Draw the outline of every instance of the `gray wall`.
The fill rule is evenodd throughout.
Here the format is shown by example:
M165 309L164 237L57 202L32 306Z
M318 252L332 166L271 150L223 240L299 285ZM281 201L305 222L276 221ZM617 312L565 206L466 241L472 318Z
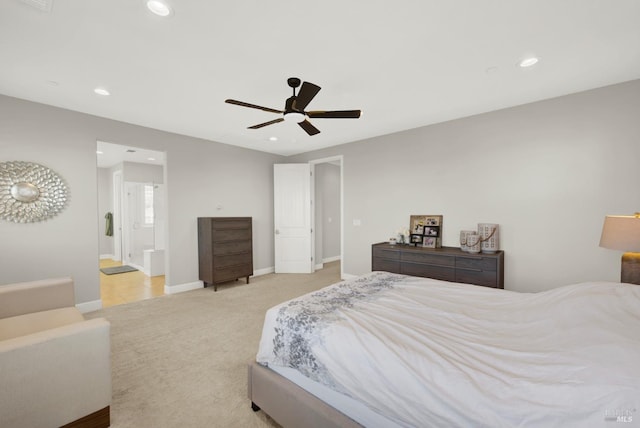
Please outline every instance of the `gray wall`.
M158 184L164 184L164 167L160 165L145 164L134 162L122 162L123 182L153 183Z
M198 280L196 217L201 216L251 216L254 220L254 269L273 267L273 192L272 165L283 157L150 129L4 96L0 96L0 161L20 160L39 163L54 170L66 180L70 189L70 203L63 213L48 221L29 224L0 223L0 284L58 276L72 276L76 282L76 302L91 302L99 299L99 236L96 152L96 140L166 152L165 182L168 207L167 246L170 262L166 270L166 281L169 286L192 283Z
M500 223L500 247L505 250L506 288L522 291L538 291L570 283L592 280L619 280L621 253L597 247L605 214L630 214L640 210L640 119L640 80L366 140L292 157L287 161L300 162L343 154L345 219L344 270L346 274L361 274L371 270L370 247L372 243L385 241L399 229L408 226L410 214L444 214L444 246L458 246L459 230L475 229L480 222ZM354 219L361 219L361 226L353 226Z
M0 223L0 284L69 274L76 279L78 303L99 300L96 140L162 151L167 153L166 176L170 265L167 269L167 285L187 284L198 280L196 221L197 216L252 216L254 220L254 268L259 269L273 267L273 163L300 162L343 154L345 218L344 271L351 275L370 271L370 244L386 240L408 224L410 214L444 214L444 245L457 246L459 230L476 227L479 222L500 223L500 243L506 254L506 287L513 290L537 291L582 280L619 280L621 253L597 247L605 214L628 214L640 210L640 167L640 80L398 133L287 158L177 135L11 98L0 95L0 161L19 160L40 163L58 172L69 184L72 201L62 214L45 222L29 224ZM353 226L354 219L361 220L361 226Z

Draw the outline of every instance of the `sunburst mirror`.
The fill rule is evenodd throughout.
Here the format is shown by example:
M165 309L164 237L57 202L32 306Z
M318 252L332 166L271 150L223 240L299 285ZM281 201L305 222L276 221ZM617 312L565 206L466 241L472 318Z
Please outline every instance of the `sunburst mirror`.
M68 189L62 178L52 170L36 163L16 161L0 162L0 219L18 223L23 223L43 221L60 213L66 206L68 199Z

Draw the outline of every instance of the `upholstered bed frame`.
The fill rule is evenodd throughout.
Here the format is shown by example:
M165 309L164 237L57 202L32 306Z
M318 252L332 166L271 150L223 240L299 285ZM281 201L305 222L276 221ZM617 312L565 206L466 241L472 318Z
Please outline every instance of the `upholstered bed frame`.
M253 361L248 364L248 394L253 411L262 410L278 423L284 427L331 428L349 428L362 427L358 423L287 379L267 368Z

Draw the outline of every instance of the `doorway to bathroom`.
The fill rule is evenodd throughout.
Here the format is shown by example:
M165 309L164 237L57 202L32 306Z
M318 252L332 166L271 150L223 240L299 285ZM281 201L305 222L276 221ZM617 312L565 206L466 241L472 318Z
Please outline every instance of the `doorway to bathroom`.
M98 141L97 146L98 186L98 202L100 225L100 283L102 306L106 307L163 295L165 282L164 272L165 262L166 206L165 201L166 195L164 182L165 154L162 152Z

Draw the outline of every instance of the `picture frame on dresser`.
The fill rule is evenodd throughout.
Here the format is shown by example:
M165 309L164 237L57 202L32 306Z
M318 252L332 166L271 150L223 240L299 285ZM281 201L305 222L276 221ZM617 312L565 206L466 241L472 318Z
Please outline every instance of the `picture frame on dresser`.
M410 244L416 246L420 246L428 248L440 248L442 245L442 235L443 215L410 215Z

